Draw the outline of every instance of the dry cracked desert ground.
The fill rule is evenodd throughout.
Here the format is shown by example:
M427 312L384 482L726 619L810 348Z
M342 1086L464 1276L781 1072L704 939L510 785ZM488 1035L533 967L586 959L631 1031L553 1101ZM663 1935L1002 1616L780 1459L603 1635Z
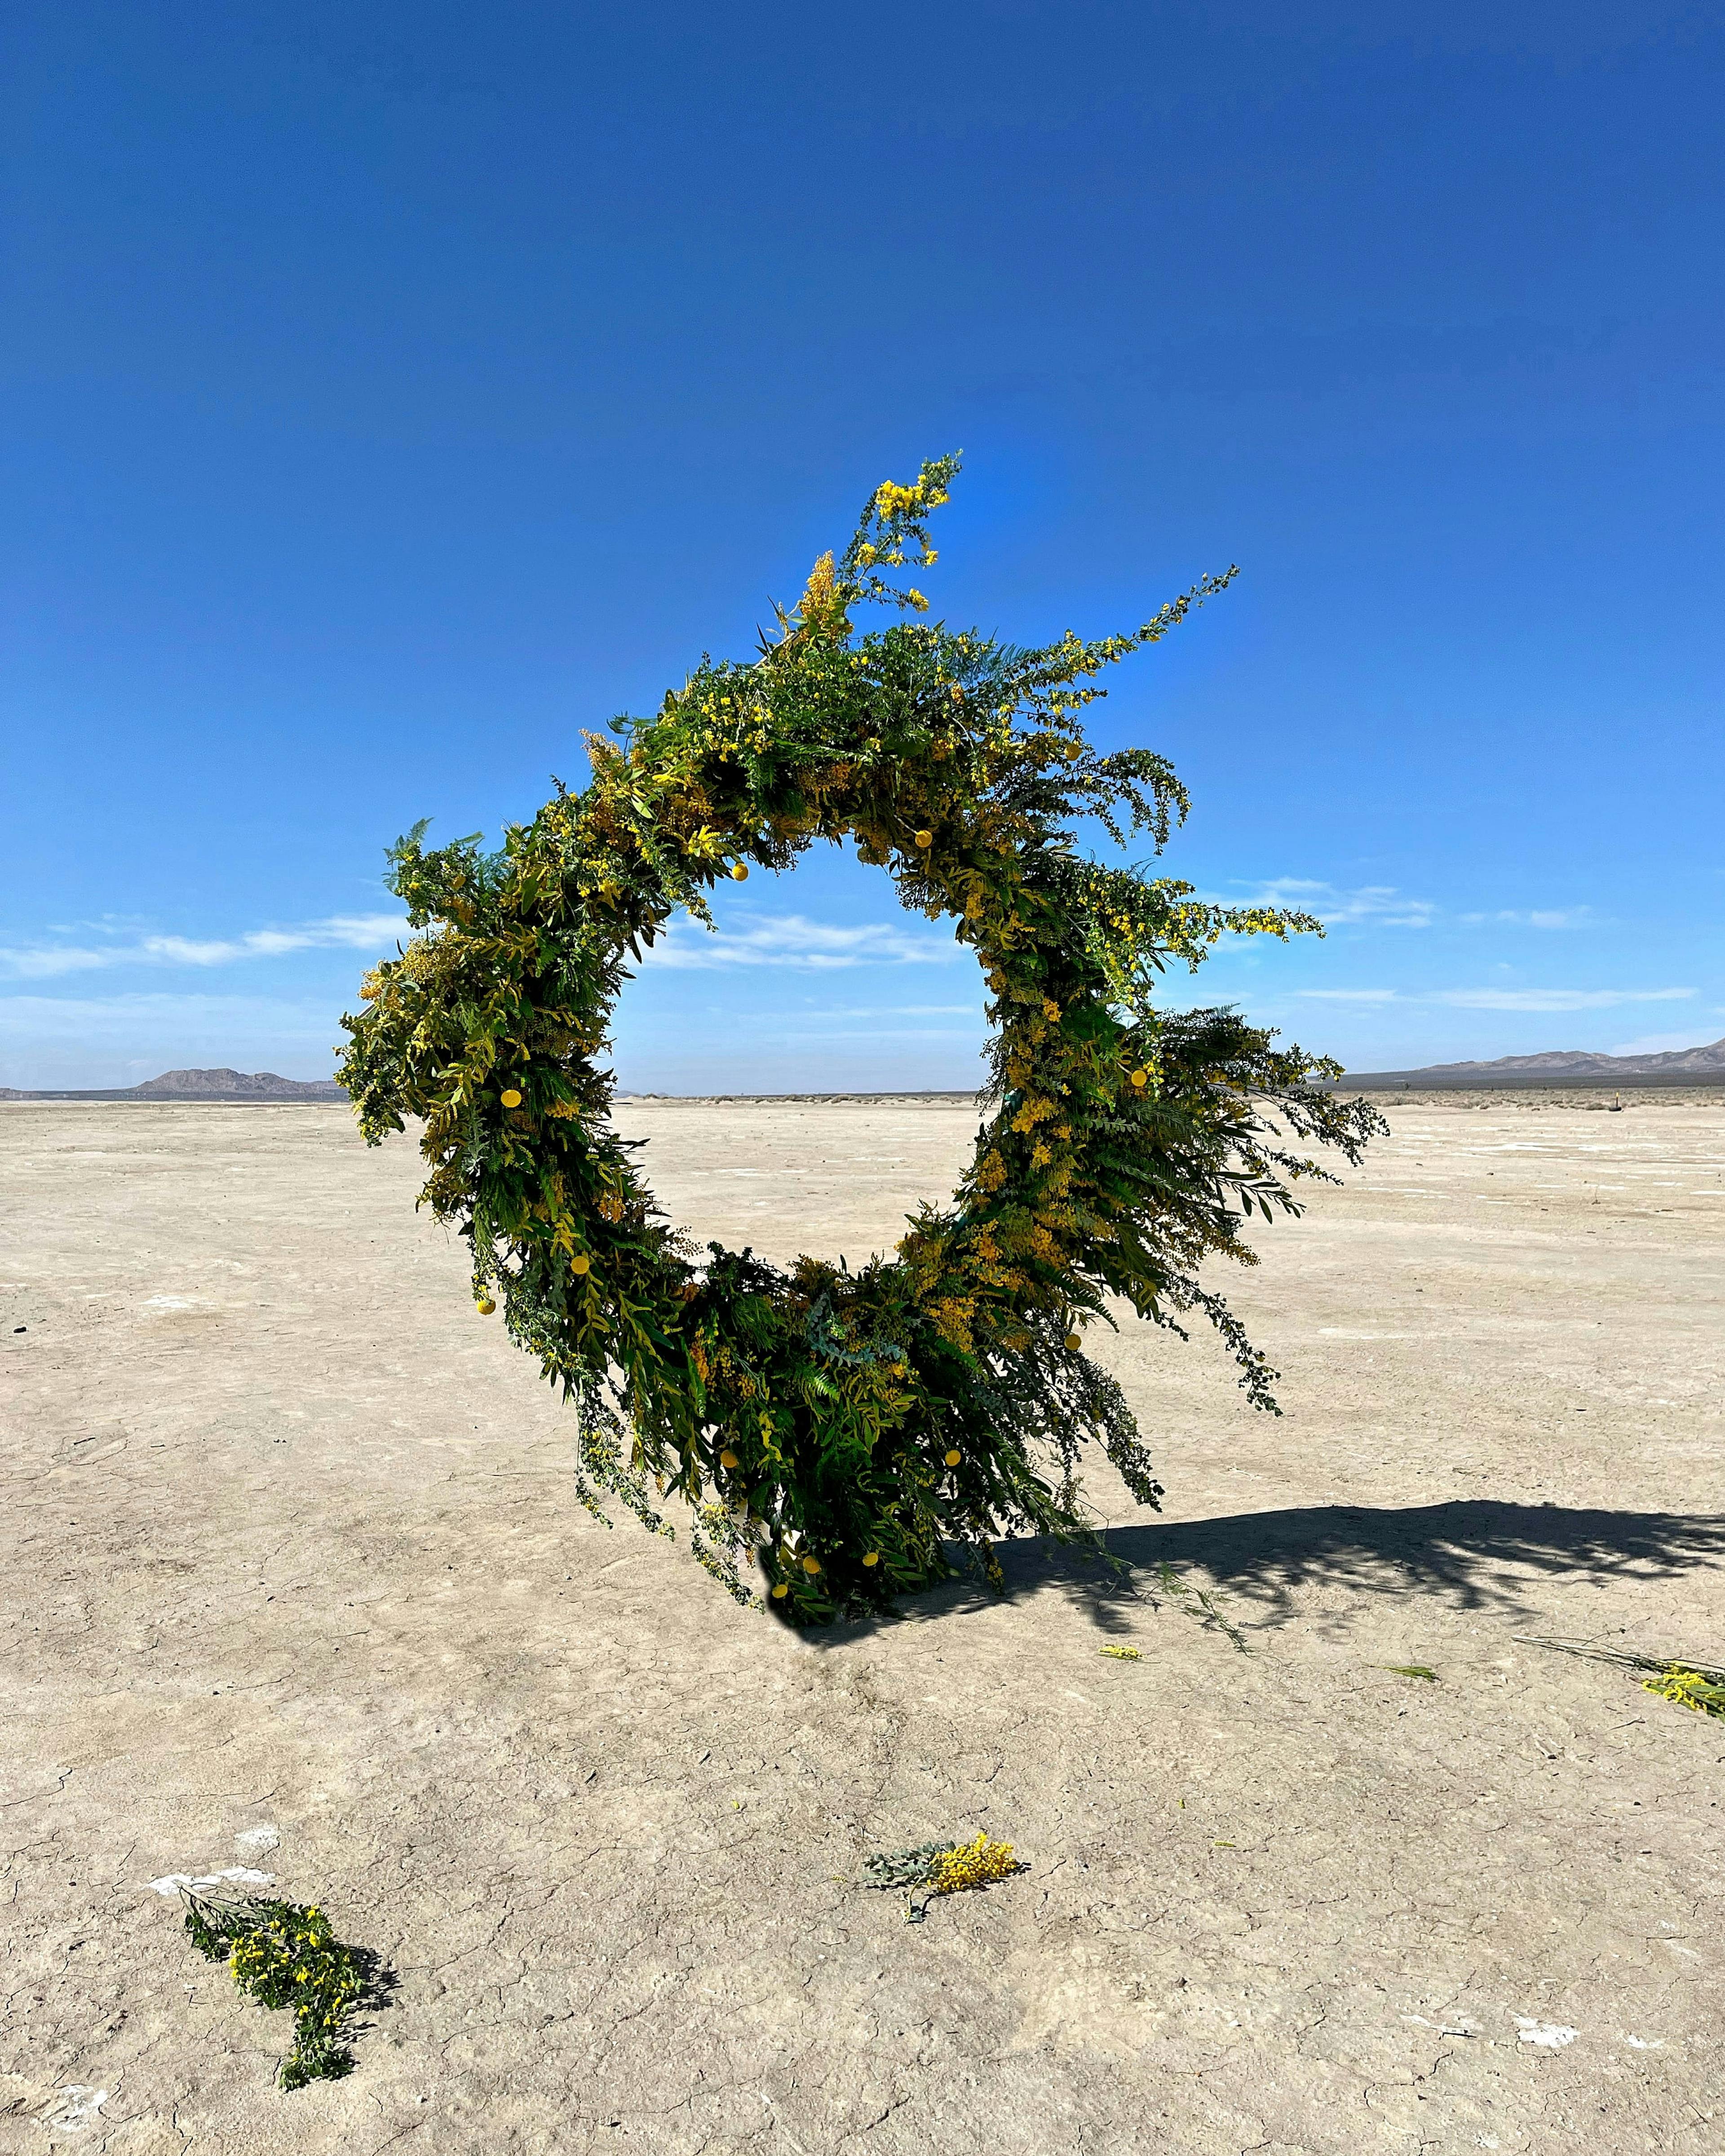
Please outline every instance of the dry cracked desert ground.
M1094 1477L1124 1584L1032 1545L1012 1552L1004 1599L958 1587L916 1600L900 1622L802 1638L731 1604L677 1548L588 1519L573 1493L569 1417L470 1298L459 1248L413 1206L417 1160L406 1142L367 1152L339 1109L18 1105L3 1108L6 1907L0 2145L137 2155L636 2150L685 2156L1112 2156L1112 2152L1712 2152L1725 2146L1720 2060L1725 1726L1648 1694L1629 1672L1527 1645L1531 1635L1724 1659L1725 1098L1632 1097L1621 1116L1535 1096L1399 1101L1368 1168L1271 1232L1236 1299L1283 1374L1279 1421L1249 1411L1217 1347L1128 1322L1099 1349L1127 1388L1168 1485L1160 1517ZM774 1254L885 1247L912 1202L949 1186L975 1118L952 1104L709 1104L628 1103L660 1196L686 1223ZM193 1954L161 1878L260 1870L388 1960L396 1988L358 2039L353 2075L284 2095L271 2084L287 2029ZM869 1851L982 1829L1013 1841L1029 1869L906 1925L899 1898L857 1884Z

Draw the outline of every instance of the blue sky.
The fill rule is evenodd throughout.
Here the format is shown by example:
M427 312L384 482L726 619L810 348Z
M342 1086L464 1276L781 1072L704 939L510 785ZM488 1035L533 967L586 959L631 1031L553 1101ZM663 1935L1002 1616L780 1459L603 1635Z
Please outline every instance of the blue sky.
M1060 5L619 10L570 5L25 5L4 32L7 311L0 762L0 1084L103 1086L193 1063L321 1075L360 971L393 937L382 850L422 814L439 834L498 829L584 772L579 729L654 703L703 650L739 655L877 482L952 448L967 459L927 585L937 613L1024 641L1134 624L1204 572L1240 563L1237 585L1119 675L1094 731L1171 754L1195 798L1166 867L1220 896L1280 891L1329 920L1326 941L1225 951L1177 997L1229 1001L1359 1070L1562 1046L1679 1045L1725 1035L1720 728L1722 17L1706 6ZM983 1025L975 968L855 863L833 855L726 897L718 939L679 934L619 1009L617 1069L626 1086L668 1091L972 1083Z

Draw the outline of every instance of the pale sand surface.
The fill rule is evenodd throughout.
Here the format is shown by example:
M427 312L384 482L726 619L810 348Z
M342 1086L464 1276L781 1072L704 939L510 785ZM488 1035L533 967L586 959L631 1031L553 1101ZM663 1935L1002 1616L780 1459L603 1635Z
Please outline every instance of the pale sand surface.
M126 2152L640 2151L931 2156L986 2152L1714 2151L1725 2143L1719 2082L1725 1727L1650 1697L1630 1676L1517 1643L1531 1630L1725 1659L1725 1103L1637 1105L1619 1117L1452 1099L1400 1106L1368 1170L1262 1238L1267 1262L1229 1284L1283 1376L1281 1420L1249 1412L1217 1348L1131 1323L1101 1348L1133 1399L1170 1491L1161 1520L1094 1477L1138 1598L1037 1547L1012 1553L1006 1600L957 1587L920 1599L906 1622L803 1639L732 1605L677 1548L587 1519L572 1492L570 1423L526 1359L471 1310L460 1247L413 1205L418 1164L405 1142L368 1153L339 1108L0 1107L0 1411L6 1449L3 1809L7 1874L0 2146ZM658 1192L685 1221L773 1254L886 1246L906 1206L949 1185L975 1123L964 1106L695 1105L629 1103ZM347 2081L281 2096L270 2085L285 2030L195 1956L151 1878L250 1863L389 1958L400 1980ZM868 1851L983 1827L1016 1843L1029 1871L906 1926L897 1899L850 1884ZM1164 1559L1242 1629L1249 1656L1156 1586Z

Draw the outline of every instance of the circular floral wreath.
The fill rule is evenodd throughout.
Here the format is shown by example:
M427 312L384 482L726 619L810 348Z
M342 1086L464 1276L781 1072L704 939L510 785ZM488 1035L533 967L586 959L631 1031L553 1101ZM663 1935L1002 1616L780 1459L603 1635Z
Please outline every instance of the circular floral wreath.
M614 741L588 736L592 783L556 797L490 854L474 839L428 850L422 824L392 850L392 881L418 935L367 978L340 1071L369 1142L422 1118L427 1202L471 1244L475 1296L577 1404L583 1502L603 1521L602 1491L662 1534L667 1490L688 1504L694 1555L742 1601L756 1599L738 1567L753 1567L772 1607L798 1623L823 1623L947 1575L967 1545L998 1585L997 1540L1009 1531L1089 1536L1076 1472L1086 1442L1097 1440L1141 1502L1161 1491L1117 1383L1083 1352L1082 1331L1117 1299L1164 1326L1197 1307L1220 1330L1255 1404L1273 1409L1270 1368L1197 1270L1211 1254L1255 1263L1244 1221L1298 1209L1289 1185L1324 1172L1285 1140L1333 1144L1353 1163L1378 1119L1315 1082L1340 1074L1224 1009L1158 1013L1152 993L1170 961L1195 968L1221 935L1317 930L1303 915L1201 904L1189 885L1081 855L1075 827L1094 819L1123 851L1135 831L1162 846L1188 800L1168 762L1146 750L1096 754L1078 723L1101 670L1165 634L1235 574L1206 578L1133 634L1027 650L913 619L860 636L850 612L869 600L922 614L927 601L882 572L933 563L927 526L957 468L948 458L875 492L843 556L818 562L802 599L749 663L704 662L649 721L614 721ZM986 973L993 1023L988 1117L953 1199L919 1209L893 1255L860 1268L805 1255L788 1271L711 1243L703 1255L661 1214L610 1114L613 1079L598 1060L628 969L682 910L711 924L705 895L721 880L788 868L814 839L845 841L891 873L907 907L952 920Z

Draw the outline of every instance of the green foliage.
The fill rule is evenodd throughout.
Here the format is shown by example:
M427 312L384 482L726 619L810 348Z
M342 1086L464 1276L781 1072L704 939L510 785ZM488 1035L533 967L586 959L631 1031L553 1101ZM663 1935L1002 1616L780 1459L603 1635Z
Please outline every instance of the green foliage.
M1207 578L1131 634L1025 650L915 619L860 634L851 610L875 600L922 614L927 603L885 572L933 562L927 528L957 469L951 458L925 465L915 486L877 489L845 552L818 562L802 599L749 663L705 660L649 720L614 720L611 740L589 736L592 783L556 797L490 854L470 838L429 850L422 824L392 850L392 881L418 934L367 979L340 1072L370 1142L422 1118L427 1203L470 1240L480 1310L502 1305L509 1332L577 1404L583 1499L599 1518L606 1495L655 1532L674 1532L658 1506L668 1490L693 1507L695 1556L742 1601L740 1563L760 1566L774 1606L795 1622L819 1625L942 1577L965 1545L998 1584L994 1542L1014 1530L1085 1537L1076 1471L1086 1444L1098 1442L1143 1503L1161 1492L1115 1381L1081 1352L1081 1327L1106 1317L1111 1296L1173 1330L1196 1309L1219 1330L1254 1404L1273 1410L1271 1369L1198 1268L1212 1255L1255 1263L1245 1224L1299 1210L1291 1186L1322 1171L1298 1146L1333 1145L1352 1163L1379 1120L1313 1082L1337 1073L1225 1010L1162 1012L1154 993L1169 965L1195 968L1222 936L1315 931L1303 916L1204 903L1188 884L1088 860L1077 849L1083 821L1161 846L1187 803L1171 767L1147 750L1095 753L1079 724L1103 669L1162 636L1233 576ZM711 923L706 896L721 879L788 868L814 840L845 841L891 875L907 907L951 920L985 971L992 998L991 1114L953 1199L920 1209L893 1257L858 1270L806 1256L786 1271L714 1244L703 1261L661 1215L609 1117L613 1080L603 1064L612 1008L630 968L682 911Z
M347 2046L354 2014L374 1993L378 1964L376 1954L339 1943L321 1910L264 1897L212 1902L188 1892L185 1893L187 1932L207 1959L228 1962L238 1988L267 2009L291 2010L295 2018L295 2045L280 2070L280 2085L286 2092L315 2079L341 2079L352 2070L354 2061Z

